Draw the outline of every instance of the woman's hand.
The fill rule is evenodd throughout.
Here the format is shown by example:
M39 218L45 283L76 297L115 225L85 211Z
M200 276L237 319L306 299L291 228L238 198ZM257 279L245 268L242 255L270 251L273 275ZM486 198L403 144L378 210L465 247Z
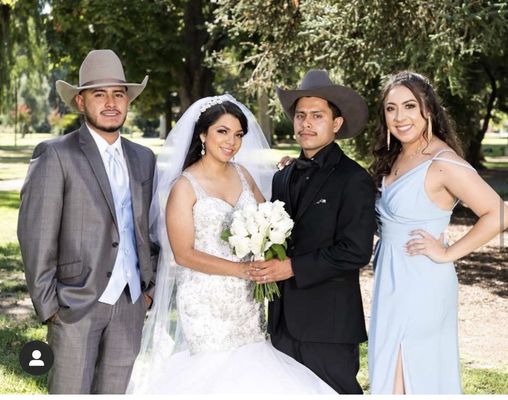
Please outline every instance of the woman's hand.
M284 156L277 164L277 168L280 170L284 169L284 168L292 163L295 159L292 157L288 156Z
M253 267L252 266L253 263L249 261L250 262L239 262L237 263L239 267L237 271L236 277L247 280L252 280L252 277L250 273Z
M442 232L439 239L435 239L431 234L422 229L418 229L411 232L411 236L419 236L419 238L415 238L408 241L405 246L407 254L411 256L420 255L424 255L428 257L436 263L444 263L453 261L448 256L447 251L447 247L444 242L444 235Z

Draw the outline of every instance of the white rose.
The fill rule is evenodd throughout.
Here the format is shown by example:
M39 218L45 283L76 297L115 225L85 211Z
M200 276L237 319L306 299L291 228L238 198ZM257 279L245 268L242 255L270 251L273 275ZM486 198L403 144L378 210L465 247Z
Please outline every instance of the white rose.
M280 231L288 234L289 236L289 234L292 229L294 225L294 221L293 221L289 218L283 218L276 224L275 228Z
M245 225L245 221L241 218L234 218L230 229L232 235L236 236L243 237L247 236L249 232L248 231Z
M265 240L264 235L263 235L259 233L256 233L251 236L250 241L250 248L255 257L258 258L262 256L263 252L263 245Z
M250 251L250 242L249 238L245 237L232 236L228 239L230 244L235 250L235 254L240 258L242 258L246 256Z
M242 214L245 219L253 218L257 211L257 206L253 204L249 204L242 210Z
M246 221L246 225L245 226L249 234L252 235L258 233L259 233L258 226L258 225L253 217L249 217Z
M265 215L264 215L260 212L258 212L255 216L255 221L258 226L258 232L259 232L263 234L266 232L269 225L270 224L268 219L267 219Z
M284 207L285 203L279 200L275 200L277 201L273 202L273 209L280 211L281 213L285 213L285 209Z
M268 216L271 214L273 206L273 203L269 202L263 202L265 203L261 203L258 205L258 209L260 213L267 217Z
M275 229L270 231L269 236L270 241L274 243L275 244L283 244L286 238L285 231L281 231L277 229Z
M270 222L272 225L276 225L284 216L280 209L277 208L273 208L271 213L269 217Z

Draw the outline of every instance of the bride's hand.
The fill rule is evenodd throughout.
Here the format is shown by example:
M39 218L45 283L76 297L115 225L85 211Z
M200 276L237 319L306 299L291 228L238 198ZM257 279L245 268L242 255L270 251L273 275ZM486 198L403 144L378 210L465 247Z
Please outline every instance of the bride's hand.
M250 271L252 267L252 263L250 262L240 262L238 263L239 267L236 272L237 272L236 277L247 280L252 280L252 278L249 271Z
M289 156L284 156L277 164L277 168L280 170L284 169L287 166L291 164L294 160L294 158Z

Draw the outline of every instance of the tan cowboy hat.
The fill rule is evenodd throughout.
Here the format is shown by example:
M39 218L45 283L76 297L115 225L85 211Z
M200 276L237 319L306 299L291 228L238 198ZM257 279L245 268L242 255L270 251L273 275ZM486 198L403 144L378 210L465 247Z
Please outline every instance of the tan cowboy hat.
M327 70L313 70L308 71L304 77L298 89L294 90L284 90L278 87L277 94L284 110L289 119L293 120L294 116L296 101L302 97L317 97L322 98L332 103L340 109L344 121L336 136L340 139L351 138L359 134L366 124L368 119L368 108L364 99L355 91L350 88L343 86L334 84L330 79Z
M127 87L127 94L129 98L129 103L133 101L144 89L148 80L148 74L140 84L126 82L123 67L119 58L112 50L106 49L101 50L93 50L89 52L81 65L79 72L79 86L73 86L62 80L56 81L56 87L57 91L67 106L76 112L80 112L75 101L75 96L85 89L113 86L123 86Z

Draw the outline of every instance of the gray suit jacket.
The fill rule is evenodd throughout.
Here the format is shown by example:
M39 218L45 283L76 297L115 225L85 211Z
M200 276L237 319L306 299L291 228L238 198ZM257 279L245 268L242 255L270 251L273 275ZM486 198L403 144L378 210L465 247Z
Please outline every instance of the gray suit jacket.
M119 234L112 193L106 171L96 143L84 124L80 129L62 137L41 143L35 148L26 179L22 188L18 225L18 234L28 287L37 315L43 322L57 312L59 317L66 322L79 321L97 301L107 286L118 250ZM121 138L121 142L129 173L133 212L142 291L153 294L158 253L158 247L149 240L149 213L155 164L155 156L150 149Z

